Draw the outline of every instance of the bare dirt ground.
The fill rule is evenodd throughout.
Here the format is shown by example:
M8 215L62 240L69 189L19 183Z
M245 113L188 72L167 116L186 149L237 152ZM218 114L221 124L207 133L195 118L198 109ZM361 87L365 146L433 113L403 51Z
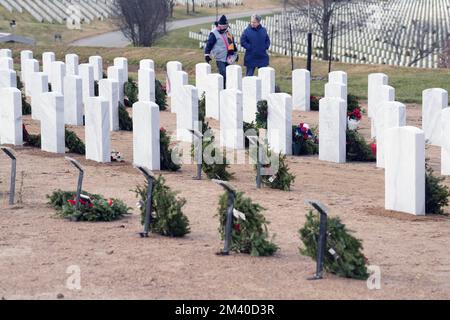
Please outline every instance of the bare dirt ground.
M133 216L111 223L74 223L54 217L54 211L46 203L46 195L57 189L74 190L78 173L59 155L53 155L29 148L15 148L18 155L18 196L23 202L12 208L8 207L6 193L10 162L0 154L0 299L56 299L59 293L67 299L403 299L450 299L450 258L448 244L450 240L450 219L443 217L418 218L405 214L384 211L384 171L375 168L375 164L355 163L337 165L318 161L317 157L289 157L289 166L298 178L291 193L255 188L253 169L251 165L231 167L236 174L233 184L267 209L265 213L281 250L272 258L253 258L245 255L215 256L222 246L218 233L218 220L215 216L222 189L209 181L193 181L195 166L185 165L179 173L163 173L171 187L188 200L183 212L190 218L192 233L182 239L172 239L153 235L148 239L140 239L136 234L141 230L140 219L132 189L144 180L132 166L132 134L127 132L112 133L112 148L123 153L127 161L123 164L100 165L76 156L86 169L84 190L122 199L133 209ZM380 266L382 275L382 290L369 290L365 282L339 278L327 273L325 280L313 282L306 279L315 271L315 263L309 258L300 256L298 230L303 226L308 208L303 202L307 199L317 199L327 205L332 216L339 215L357 237L363 240L364 251L371 264ZM67 268L75 264L81 268L81 290L73 291L66 289ZM318 112L302 113L294 112L294 122L318 123ZM408 106L408 125L420 125L420 106ZM175 129L175 115L163 111L160 123L171 132ZM433 166L438 172L440 165L439 149L430 146L427 152ZM38 124L26 118L26 123L31 132L38 133ZM369 123L365 117L361 131L368 137ZM83 128L74 128L78 135L84 139Z

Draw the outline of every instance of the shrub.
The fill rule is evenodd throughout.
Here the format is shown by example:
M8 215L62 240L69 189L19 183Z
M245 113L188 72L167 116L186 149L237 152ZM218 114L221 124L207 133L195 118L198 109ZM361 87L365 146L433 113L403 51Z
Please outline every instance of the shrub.
M426 167L426 214L445 214L444 208L448 206L449 202L450 191L448 187L441 183L446 179L443 177L437 177L433 175L434 171L431 166L427 162Z
M372 162L377 160L372 151L372 147L367 143L362 135L356 130L347 130L346 134L347 144L347 155L346 157L348 162L356 161L365 162Z
M174 163L172 159L172 154L173 150L170 147L171 139L164 128L160 128L160 162L161 170L174 171L174 172L180 170L181 166L177 164Z
M328 236L324 259L324 269L328 272L335 274L341 277L358 279L365 280L369 277L368 271L366 266L367 260L363 254L362 242L351 235L351 233L341 221L339 217L328 217L327 232ZM300 249L300 254L310 257L315 260L317 259L317 254L320 224L320 217L318 213L311 211L306 217L307 219L305 225L299 232L301 240L305 247Z
M245 221L241 216L240 218L234 217L233 221L232 238L230 250L239 253L249 254L253 256L272 256L278 249L277 245L268 239L269 235L267 226L269 223L261 212L265 209L258 204L253 203L251 199L244 197L244 193L238 193L235 199L234 208L245 215ZM225 236L225 226L227 217L228 201L228 194L226 193L220 197L219 204L218 215L220 222L219 232L223 241Z
M267 129L268 108L268 104L266 100L262 100L264 101L259 101L257 105L256 122L257 127L261 129Z
M167 96L165 87L163 86L159 80L155 80L155 91L156 103L159 107L159 111L163 111L167 110Z
M153 181L152 200L152 219L150 231L164 236L177 237L182 237L187 234L190 233L189 222L188 218L183 214L182 209L186 202L186 199L177 199L177 193L172 191L165 183L165 179L161 176ZM147 186L137 186L134 192L139 200L140 198L141 222L144 224L147 199Z
M49 195L48 194L49 204L53 206L57 212L57 215L71 220L72 221L104 222L117 220L128 214L130 209L122 201L115 199L107 199L100 195L90 194L82 191L83 199L80 199L80 203L78 211L75 206L76 202L76 192L70 192L58 190Z
M131 106L136 102L138 101L138 89L137 84L131 79L133 78L129 78L127 82L125 83L124 88L124 93L128 100L129 106Z
M119 126L120 130L125 131L133 131L133 123L132 119L123 104L119 102Z

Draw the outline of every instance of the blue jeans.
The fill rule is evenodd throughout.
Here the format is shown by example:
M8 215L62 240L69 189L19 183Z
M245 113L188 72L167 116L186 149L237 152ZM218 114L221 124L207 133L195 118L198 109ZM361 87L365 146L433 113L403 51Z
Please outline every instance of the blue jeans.
M246 76L254 76L254 72L255 74L256 67L247 67L246 70Z
M224 79L224 89L226 86L226 69L228 65L228 63L226 62L216 61L219 72L223 77Z

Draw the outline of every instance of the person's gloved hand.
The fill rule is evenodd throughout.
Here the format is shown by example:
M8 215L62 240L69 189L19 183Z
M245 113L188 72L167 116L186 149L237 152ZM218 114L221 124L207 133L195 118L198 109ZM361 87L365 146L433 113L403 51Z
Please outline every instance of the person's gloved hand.
M205 57L205 61L208 63L210 63L212 60L209 55L206 55Z
M238 53L235 61L236 63L239 62L239 55Z

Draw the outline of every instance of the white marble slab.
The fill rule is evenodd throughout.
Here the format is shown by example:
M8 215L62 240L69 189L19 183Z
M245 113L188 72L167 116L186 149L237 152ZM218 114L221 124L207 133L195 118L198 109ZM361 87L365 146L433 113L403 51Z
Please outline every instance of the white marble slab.
M1 102L0 111L0 144L19 146L23 145L22 111L21 91L16 88L8 87L10 88L0 88L0 98Z
M56 61L52 63L51 62L50 69L50 77L49 77L52 89L52 92L57 92L64 95L64 79L66 75L66 64L60 61ZM44 74L46 74L45 71Z
M275 85L276 87L275 80L275 69L270 67L266 67L264 68L260 68L258 71L258 76L261 80L262 88L262 100L268 100L270 94L275 93Z
M35 72L31 75L30 79L32 86L31 99L32 119L37 120L41 120L41 103L42 105L41 97L43 93L48 93L49 89L49 78L45 73L41 72Z
M243 116L244 122L251 123L256 121L257 106L258 102L262 100L262 89L261 78L253 76L251 77L244 77L243 80Z
M12 58L12 50L10 49L0 49L0 57L8 58Z
M79 74L79 56L75 54L68 54L65 56L66 70L66 74L69 75L74 75L78 76Z
M6 57L0 57L0 70L6 69L9 70L14 70L14 62L12 58Z
M99 80L103 79L103 58L100 56L93 56L89 57L89 65L90 63L93 67L93 71L94 81L101 81Z
M152 102L138 102L133 105L133 160L135 165L142 166L151 170L160 171L160 119L159 106Z
M42 55L42 72L45 74L51 79L52 69L52 63L56 61L56 57L54 52L44 52Z
M119 122L119 83L115 80L107 79L103 79L99 81L99 96L108 102L109 113L110 117L110 127L111 131L117 131L120 129Z
M346 86L348 86L348 77L346 72L340 71L334 71L329 73L328 83L341 83L345 85Z
M183 112L184 106L183 96L184 97L183 89L185 85L188 85L188 74L183 71L178 71L173 73L171 83L172 83L171 106L171 112L176 113Z
M219 120L220 116L220 91L223 91L224 81L223 76L219 74L209 74L207 78L205 90L206 94L206 117L212 118L218 120Z
M371 134L372 138L376 138L377 136L377 125L376 116L378 113L379 107L380 109L384 102L394 102L395 100L395 90L396 89L391 86L387 85L382 85L378 87L378 90L377 99L374 103L374 107L372 111L373 113L373 117L371 120Z
M93 66L90 64L80 64L79 67L79 74L82 79L82 84L83 88L82 92L83 96L83 103L86 109L86 105L89 99L89 98L94 97L95 92L94 91L94 75Z
M144 59L142 60L141 60L139 65L139 69L151 69L155 71L155 64L153 60L151 59Z
M0 89L3 88L7 88L12 87L17 88L17 77L16 72L10 69L0 69Z
M45 93L42 93L39 100L40 102L39 112L41 125L41 149L47 152L63 154L65 153L65 135L64 112L64 96L57 92L49 92Z
M124 104L124 85L125 81L124 77L124 73L122 69L118 67L110 67L107 69L108 79L117 81L119 84L119 100L121 104Z
M172 91L172 78L174 73L178 71L182 71L182 65L180 62L176 61L169 61L166 65L167 76L166 81L167 94L170 98L171 97Z
M85 107L85 123L86 159L95 161L101 163L107 163L111 162L110 126L110 119L108 102L101 97L91 97L87 99Z
M221 91L220 96L220 146L226 148L240 150L244 149L245 144L243 126L243 100L242 91L235 89L227 89Z
M64 112L65 124L70 125L83 126L83 119L84 107L83 109L82 79L80 76L72 75L67 75L64 79Z
M236 89L242 91L242 67L238 65L229 65L226 69L226 89Z
M422 129L424 130L426 143L437 146L441 145L442 132L441 121L441 114L443 109L448 107L448 93L446 90L438 88L431 88L423 91L422 118Z
M205 89L207 78L208 75L211 74L211 65L207 63L198 63L200 64L196 64L196 87L198 88L198 92L199 98L200 100L204 93L205 95Z
M305 69L297 69L292 72L292 81L293 103L293 109L298 111L309 112L310 108L311 90L310 92L311 79L310 72Z
M347 119L347 106L345 100L338 98L322 98L319 103L319 129L320 133L319 156L319 160L336 163L346 163L346 141Z
M292 105L292 98L289 94L283 93L274 93L269 95L268 100L267 136L271 150L276 153L281 153L287 155L292 155L292 114L293 110Z
M183 110L177 114L177 140L180 141L192 143L193 141L193 136L188 130L198 129L194 125L199 120L198 109L198 103L199 99L198 94L198 89L195 87L190 85L186 85L181 88L182 95L182 99L184 102Z
M445 176L450 175L450 108L448 107L443 109L441 115L442 140L441 141L441 174Z
M138 100L143 102L147 101L155 102L156 98L155 87L155 72L153 69L145 68L141 68L138 72L138 81L139 95Z

